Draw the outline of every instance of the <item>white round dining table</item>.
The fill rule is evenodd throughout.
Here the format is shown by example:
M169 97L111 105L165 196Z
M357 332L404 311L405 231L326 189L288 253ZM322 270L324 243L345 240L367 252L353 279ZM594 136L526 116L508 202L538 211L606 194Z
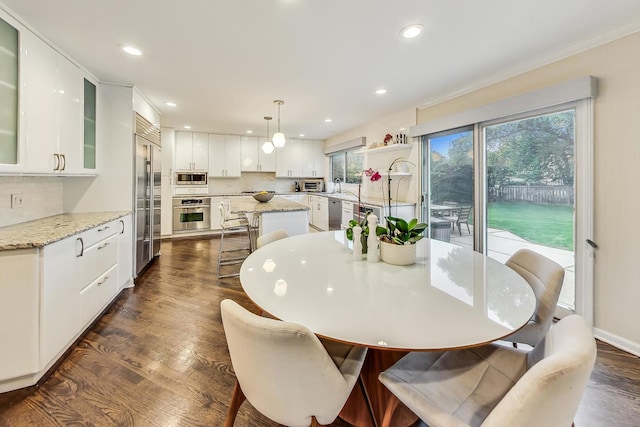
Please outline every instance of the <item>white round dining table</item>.
M533 314L536 304L534 291L521 276L507 266L470 248L426 238L417 242L417 263L407 266L398 266L385 263L354 259L351 242L346 239L344 231L328 231L294 236L271 243L253 252L243 263L240 273L241 285L251 300L264 311L279 319L304 325L316 334L333 340L380 349L397 350L443 350L476 346L501 339L525 325Z

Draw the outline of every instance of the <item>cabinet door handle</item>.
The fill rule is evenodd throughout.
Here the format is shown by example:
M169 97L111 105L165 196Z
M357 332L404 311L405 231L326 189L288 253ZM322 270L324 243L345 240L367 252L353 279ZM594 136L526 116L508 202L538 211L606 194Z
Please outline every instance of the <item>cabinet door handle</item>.
M98 282L97 285L99 286L104 283L108 280L110 276L108 275L104 277L103 280Z
M120 234L124 234L125 230L125 225L123 220L121 220L119 221L122 227L121 230Z
M110 228L111 227L107 225L101 228L97 228L99 229L96 231L100 232L104 231Z
M59 170L60 162L60 158L58 154L54 153L53 156L54 154L55 165L53 170L55 171Z
M110 245L110 242L106 242L105 244L104 242L104 245L98 247L97 250L99 250L103 249L109 245Z
M62 163L62 168L59 170L64 171L66 168L66 156L64 154L60 154L60 156L63 162Z
M80 237L76 239L76 242L80 242L81 246L81 248L80 253L75 256L78 257L82 257L84 253L84 243L82 238Z

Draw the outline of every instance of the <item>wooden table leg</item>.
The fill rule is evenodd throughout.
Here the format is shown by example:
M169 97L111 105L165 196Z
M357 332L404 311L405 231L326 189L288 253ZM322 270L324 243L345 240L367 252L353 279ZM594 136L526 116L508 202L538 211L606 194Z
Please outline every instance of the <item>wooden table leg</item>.
M408 352L369 349L361 372L361 376L369 399L376 422L375 426L381 426L387 404L393 396L378 380L379 373L387 369L404 356ZM356 384L339 417L352 424L359 426L374 426L367 408L365 397ZM393 417L391 425L396 426L409 426L415 423L418 417L402 404L400 403Z

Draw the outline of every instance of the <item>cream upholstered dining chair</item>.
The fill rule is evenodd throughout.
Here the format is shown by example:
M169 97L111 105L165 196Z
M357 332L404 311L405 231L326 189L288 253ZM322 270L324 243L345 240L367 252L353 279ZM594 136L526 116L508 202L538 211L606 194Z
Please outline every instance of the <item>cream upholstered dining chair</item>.
M565 427L571 426L596 359L596 344L591 329L583 318L577 315L571 315L558 322L535 348L529 352L495 344L462 350L442 352L411 352L378 376L379 380L394 394L388 403L382 426L389 426L394 412L400 401L431 427L461 427L465 426L498 427L537 427L542 426Z
M564 268L555 262L546 257L528 249L520 249L507 260L506 265L515 271L525 279L533 289L537 304L534 314L529 322L521 329L505 338L503 340L515 343L523 343L533 346L546 335L552 323L556 306L561 291L564 278Z
M265 245L284 238L289 237L288 233L283 230L276 230L271 232L263 234L256 239L256 248L260 248Z
M223 300L221 304L222 319L232 363L237 379L224 427L233 426L237 412L246 398L256 410L272 420L287 426L313 426L333 422L343 407L357 380L367 351L365 347L356 347L336 343L325 348L317 337L305 326L258 316L246 310L232 300Z

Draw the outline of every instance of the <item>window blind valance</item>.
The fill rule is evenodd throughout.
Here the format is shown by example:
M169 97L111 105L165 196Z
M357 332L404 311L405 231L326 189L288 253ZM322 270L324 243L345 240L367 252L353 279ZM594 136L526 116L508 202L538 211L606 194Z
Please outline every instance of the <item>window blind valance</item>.
M324 151L325 155L328 155L356 148L359 148L366 145L366 137L359 137L354 139L343 142L338 144L332 145L328 147L325 147Z
M473 124L496 119L516 114L597 96L597 78L592 76L587 76L529 92L489 104L416 125L410 128L410 136L415 137L461 127Z

